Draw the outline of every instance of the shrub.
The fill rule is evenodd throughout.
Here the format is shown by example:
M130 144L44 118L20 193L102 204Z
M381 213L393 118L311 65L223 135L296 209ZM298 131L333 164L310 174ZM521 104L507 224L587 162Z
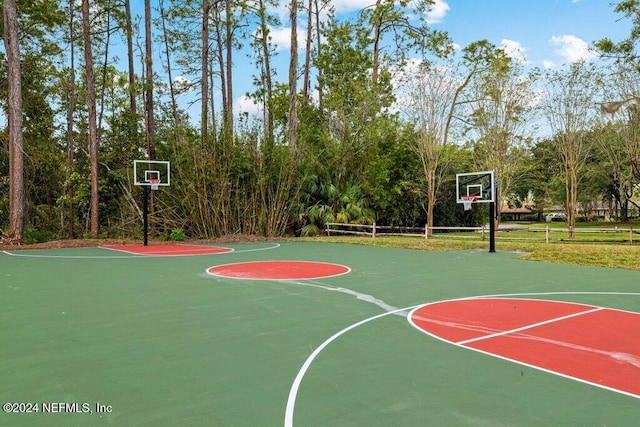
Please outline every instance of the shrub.
M186 238L184 231L181 229L174 229L171 231L170 240L173 241L184 241Z

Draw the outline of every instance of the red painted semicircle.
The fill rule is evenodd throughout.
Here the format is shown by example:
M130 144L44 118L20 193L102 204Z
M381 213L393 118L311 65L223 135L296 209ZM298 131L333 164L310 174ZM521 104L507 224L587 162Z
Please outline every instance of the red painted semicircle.
M337 276L346 274L351 270L344 265L329 263L305 261L256 261L254 262L244 262L214 266L207 269L208 274L220 277L240 279L265 280L302 280L317 279Z
M179 244L159 244L146 246L142 244L125 244L123 245L110 245L102 246L103 248L137 255L158 256L184 256L205 255L218 254L232 252L233 249L225 247L201 245Z
M640 337L637 333L640 328L640 313L571 302L509 298L476 298L436 302L419 307L409 314L409 321L418 329L443 341L471 350L497 357L634 397L640 399Z

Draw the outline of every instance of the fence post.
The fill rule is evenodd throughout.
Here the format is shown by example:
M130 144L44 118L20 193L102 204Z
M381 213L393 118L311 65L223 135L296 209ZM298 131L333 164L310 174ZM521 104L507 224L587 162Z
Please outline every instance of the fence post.
M376 223L374 220L372 230L372 238L375 238L376 236Z
M633 228L631 225L629 229L629 234L630 244L633 244Z
M546 226L545 235L545 240L548 245L550 238L550 230L548 225Z
M485 226L483 223L481 230L481 241L484 241L485 239Z
M428 239L428 225L426 222L425 227L425 240Z

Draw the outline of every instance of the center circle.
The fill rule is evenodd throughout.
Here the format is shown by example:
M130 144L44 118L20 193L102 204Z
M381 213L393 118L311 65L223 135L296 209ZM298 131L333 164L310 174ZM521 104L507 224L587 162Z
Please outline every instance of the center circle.
M306 261L253 261L219 265L208 268L207 273L214 276L239 279L264 280L302 280L317 279L337 276L349 273L351 269L343 265L330 263Z

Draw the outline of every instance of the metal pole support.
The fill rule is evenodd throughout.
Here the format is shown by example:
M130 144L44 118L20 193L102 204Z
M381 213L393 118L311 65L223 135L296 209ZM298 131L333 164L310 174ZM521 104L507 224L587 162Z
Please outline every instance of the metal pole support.
M149 186L143 186L143 218L144 240L144 246L148 246L148 204L150 191L151 191Z
M490 220L489 224L490 228L489 232L490 234L490 245L489 252L494 253L492 252L496 252L495 247L495 217L496 215L495 202L490 202L489 205L489 214Z

